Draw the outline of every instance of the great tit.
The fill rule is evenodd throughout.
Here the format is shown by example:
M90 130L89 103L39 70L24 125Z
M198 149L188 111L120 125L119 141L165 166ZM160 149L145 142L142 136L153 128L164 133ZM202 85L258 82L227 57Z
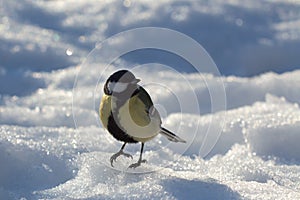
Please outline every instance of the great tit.
M165 135L167 139L173 142L181 142L185 143L186 141L175 135L175 134L161 126L162 122L158 111L153 105L151 98L145 89L141 86L137 84L140 80L135 77L132 72L125 70L121 70L112 74L107 80L104 86L104 94L101 101L99 111L101 120L103 125L115 139L124 142L121 148L118 152L111 156L110 161L112 168L113 166L113 162L121 155L133 158L130 154L123 152L124 148L127 143L136 143L141 142L140 156L138 162L130 165L129 168L135 168L147 161L142 159L142 155L144 147L144 143L152 139L159 134Z

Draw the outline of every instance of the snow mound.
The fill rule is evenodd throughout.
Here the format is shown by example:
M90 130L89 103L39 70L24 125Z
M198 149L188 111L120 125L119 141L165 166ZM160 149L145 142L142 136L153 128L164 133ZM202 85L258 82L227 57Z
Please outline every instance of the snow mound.
M277 98L268 94L266 104L270 105L260 105L258 104L265 113L250 120L250 122L245 124L246 130L244 130L245 138L250 147L254 152L267 158L269 156L275 156L287 160L292 161L296 161L300 162L300 155L294 150L299 148L298 142L300 138L299 130L300 126L300 112L298 104L293 104L289 103L283 98Z
M285 197L291 199L300 197L299 188L300 167L291 163L299 163L296 142L299 137L297 133L299 118L299 108L297 104L289 103L285 99L267 94L265 102L257 102L252 105L202 116L198 116L191 114L172 114L165 119L165 126L173 130L180 124L180 132L176 132L189 141L190 146L183 156L177 153L187 148L179 145L169 145L165 139L160 137L146 144L144 157L149 161L136 174L125 170L128 166L138 158L139 145L129 145L126 150L134 155L134 160L123 158L118 159L114 169L109 166L109 157L120 148L120 144L116 142L106 133L97 127L88 126L75 129L64 127L25 127L5 125L1 127L0 162L6 164L1 166L0 174L1 178L1 196L16 199L24 197L30 199L34 198L53 199L67 198L72 199L93 199L122 198L129 199L133 198L146 199L160 198L169 199L201 198L206 199L276 199ZM209 125L217 126L225 113L226 116L224 130L212 151L205 160L198 156L203 140L201 136ZM197 123L199 132L193 139L189 134L195 127ZM164 167L159 167L161 161L165 161ZM152 171L147 173L141 173L144 169Z
M299 50L300 46L299 11L300 5L297 1L222 1L218 0L206 1L152 1L144 0L138 1L128 0L94 1L72 0L64 1L0 0L0 184L0 199L197 199L300 199L300 149L298 143L300 139L300 92ZM115 169L110 166L109 159L122 145L106 132L102 127L97 113L105 79L113 72L121 68L132 69L150 94L162 117L163 125L186 140L186 144L171 143L160 135L145 145L144 157L149 162L136 169L128 169L129 165L138 160L140 144L127 145L125 151L133 155L133 159L121 157L115 163ZM185 33L205 47L215 61L224 76L194 73L194 68L184 60L170 53L148 49L129 53L116 60L107 70L103 57L95 57L83 62L91 50L103 40L121 31L142 26L170 28ZM224 83L224 95L218 96L227 101L226 106L218 105L214 110L208 85L215 89L219 83ZM159 65L170 66L171 71L163 69ZM80 63L87 63L87 69Z
M205 115L199 118L199 116L190 114L173 114L168 117L165 122L166 126L173 130L178 130L177 132L181 133L183 138L186 138L191 145L185 154L189 155L198 154L201 147L205 139L209 127L219 127L223 131L218 139L217 135L211 137L210 139L215 140L216 144L211 152L209 156L217 154L224 154L236 143L249 145L250 149L254 152L266 158L273 156L284 159L300 161L299 155L295 149L298 149L298 142L300 135L298 131L300 119L299 116L300 112L298 104L287 102L283 97L281 98L268 94L267 93L265 102L256 102L251 106L247 106L225 112L220 112L213 115ZM176 147L175 151L181 151L180 147Z

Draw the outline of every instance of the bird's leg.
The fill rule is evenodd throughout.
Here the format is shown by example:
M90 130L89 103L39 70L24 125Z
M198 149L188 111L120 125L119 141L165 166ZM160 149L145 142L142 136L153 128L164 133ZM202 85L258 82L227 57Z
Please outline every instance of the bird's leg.
M148 162L144 159L143 161L142 156L144 145L144 143L142 143L141 148L140 155L139 159L137 163L134 163L129 166L129 168L135 168L141 165L141 163L145 163Z
M125 146L127 143L125 142L122 146L120 150L118 150L120 151L111 156L110 160L112 168L113 166L114 168L113 164L114 160L115 162L116 160L120 155L125 155L123 156L133 158L132 155L128 154L129 153L124 153L123 150L125 147Z

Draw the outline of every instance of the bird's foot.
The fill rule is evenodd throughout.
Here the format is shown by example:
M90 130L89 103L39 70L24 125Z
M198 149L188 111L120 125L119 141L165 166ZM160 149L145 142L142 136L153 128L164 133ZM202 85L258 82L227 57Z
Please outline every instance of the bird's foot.
M110 161L112 167L114 167L113 164L114 160L115 162L117 158L122 155L126 157L131 157L129 158L133 159L132 155L128 154L129 153L124 153L123 150L120 150L120 151L111 156Z
M143 159L145 160L139 159L137 163L135 163L131 164L128 168L135 168L141 165L141 163L147 163L147 160Z

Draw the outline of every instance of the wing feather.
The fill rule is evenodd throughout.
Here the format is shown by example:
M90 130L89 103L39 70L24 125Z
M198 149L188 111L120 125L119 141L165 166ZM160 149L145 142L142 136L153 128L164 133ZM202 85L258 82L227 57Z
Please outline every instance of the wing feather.
M151 98L147 92L143 87L139 87L138 91L135 96L131 98L129 106L130 113L132 117L133 120L139 125L143 126L147 126L151 121L151 119L159 120L161 122L160 116L158 112L154 106L152 101Z

